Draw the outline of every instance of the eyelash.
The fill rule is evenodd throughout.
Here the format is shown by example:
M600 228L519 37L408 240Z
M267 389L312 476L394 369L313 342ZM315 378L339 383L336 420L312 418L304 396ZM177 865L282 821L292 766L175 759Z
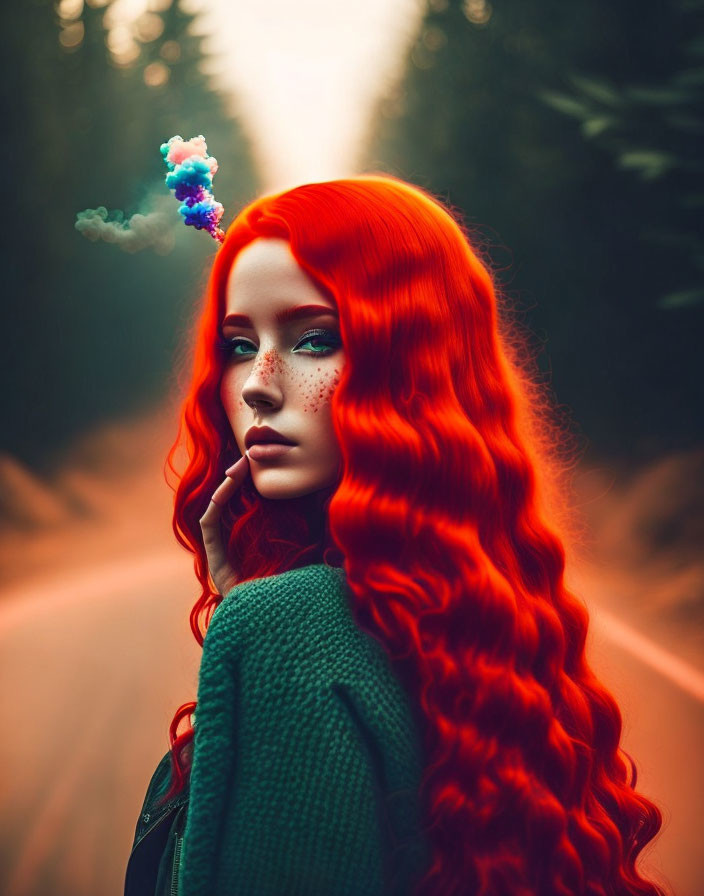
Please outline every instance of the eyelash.
M335 343L332 347L324 351L308 351L304 353L313 356L326 356L330 354L341 345L339 337L333 332L322 329L308 331L302 335L296 346L316 338L325 338L330 342ZM221 336L217 340L217 347L224 355L236 358L241 358L248 357L247 353L236 355L234 349L241 344L246 344L253 345L252 342L244 337L234 337L231 339L225 339Z

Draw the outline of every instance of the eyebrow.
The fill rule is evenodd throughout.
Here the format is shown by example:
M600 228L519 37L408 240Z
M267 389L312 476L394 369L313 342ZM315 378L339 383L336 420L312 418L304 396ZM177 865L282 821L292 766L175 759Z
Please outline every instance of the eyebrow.
M333 308L326 306L310 304L291 308L287 308L275 314L274 317L277 324L284 324L290 321L326 314L338 317L337 311ZM244 327L245 328L253 328L251 319L247 316L242 314L229 314L224 319L222 323L223 327L227 325Z

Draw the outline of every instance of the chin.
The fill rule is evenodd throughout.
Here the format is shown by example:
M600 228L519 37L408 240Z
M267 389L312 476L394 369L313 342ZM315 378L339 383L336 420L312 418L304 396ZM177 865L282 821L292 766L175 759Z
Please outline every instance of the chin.
M252 479L256 490L262 497L272 500L282 500L298 498L324 488L325 484L303 477L292 476L290 471L280 471L271 469L252 474Z
M340 472L336 469L326 476L321 476L319 470L309 471L307 475L304 471L294 472L290 469L277 469L272 467L268 469L253 470L252 475L252 481L256 490L262 497L273 500L282 500L298 498L327 488L337 482Z

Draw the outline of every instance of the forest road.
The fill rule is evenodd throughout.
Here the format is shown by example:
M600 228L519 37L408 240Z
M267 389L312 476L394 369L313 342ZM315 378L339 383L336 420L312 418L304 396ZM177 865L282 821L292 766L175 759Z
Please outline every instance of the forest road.
M5 896L120 896L135 825L150 775L168 747L167 730L177 706L196 697L200 650L189 628L188 615L197 595L191 557L176 549L121 561L4 595L0 605L0 687L3 730L0 742L0 872ZM676 896L697 896L704 892L704 870L699 856L704 810L704 703L634 651L595 606L588 644L591 665L619 702L624 720L623 746L635 757L639 771L638 788L663 809L665 826L647 861L669 881Z

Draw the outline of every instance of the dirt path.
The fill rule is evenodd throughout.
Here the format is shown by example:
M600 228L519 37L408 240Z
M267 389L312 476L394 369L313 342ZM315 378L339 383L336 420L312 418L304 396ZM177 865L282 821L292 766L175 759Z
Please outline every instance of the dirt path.
M136 820L150 775L167 748L167 728L178 705L196 697L200 651L188 625L188 613L198 593L190 555L176 545L171 529L171 495L163 481L162 465L174 430L168 413L128 425L114 424L85 441L51 482L40 483L9 466L18 525L0 537L0 707L4 724L0 747L0 876L7 896L120 896ZM682 565L684 579L669 576L672 565L648 566L649 547L628 541L644 506L657 510L663 494L674 494L670 467L652 472L644 500L642 481L618 493L598 480L591 512L596 540L592 566L581 571L575 589L591 607L590 657L594 669L619 700L624 719L624 745L639 764L639 788L661 806L666 825L648 861L672 883L676 896L697 896L704 891L704 868L698 859L703 822L704 684L701 649L704 627L695 611L702 601L700 567ZM668 612L683 605L682 595L691 595L692 613Z

